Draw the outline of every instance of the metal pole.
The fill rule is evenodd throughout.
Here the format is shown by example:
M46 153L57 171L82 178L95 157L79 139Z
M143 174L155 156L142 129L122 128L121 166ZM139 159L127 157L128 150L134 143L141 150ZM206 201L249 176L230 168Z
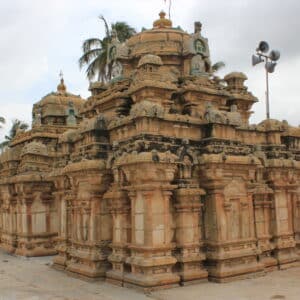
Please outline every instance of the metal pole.
M267 119L270 119L269 101L269 77L268 73L267 68L265 68L266 70L266 113ZM266 63L268 62L268 58L266 58Z

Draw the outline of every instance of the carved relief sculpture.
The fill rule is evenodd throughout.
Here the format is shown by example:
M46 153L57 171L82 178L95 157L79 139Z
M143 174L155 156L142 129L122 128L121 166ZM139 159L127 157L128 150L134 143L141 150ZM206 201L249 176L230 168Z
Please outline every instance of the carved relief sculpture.
M33 125L31 130L18 133L6 151L0 155L0 248L8 252L26 256L55 255L53 261L55 268L92 279L102 278L114 284L138 287L145 290L189 284L205 280L222 282L298 265L300 255L300 129L289 125L287 121L265 120L257 125L249 125L252 105L258 101L245 86L246 74L233 71L222 79L212 76L208 40L201 35L201 22L195 22L195 32L190 34L173 26L162 11L151 29L142 31L121 44L114 32L108 50L108 61L112 66L112 81L105 83L95 82L90 85L91 96L86 100L69 93L62 77L56 92L48 94L33 106Z

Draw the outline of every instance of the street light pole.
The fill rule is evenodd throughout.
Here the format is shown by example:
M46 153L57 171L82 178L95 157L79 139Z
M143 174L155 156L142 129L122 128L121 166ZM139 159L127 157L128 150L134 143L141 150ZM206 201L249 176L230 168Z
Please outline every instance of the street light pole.
M262 40L259 44L258 48L256 50L256 55L252 55L252 65L254 66L262 62L265 62L266 78L266 90L265 94L266 98L266 115L267 119L270 119L270 115L269 94L269 73L273 73L277 64L276 62L280 57L280 52L276 50L272 50L269 54L264 54L269 51L269 46L267 42L263 41Z
M270 115L269 98L269 73L267 69L268 68L265 68L266 74L266 115L267 119L270 119ZM268 62L268 58L266 58L266 63Z

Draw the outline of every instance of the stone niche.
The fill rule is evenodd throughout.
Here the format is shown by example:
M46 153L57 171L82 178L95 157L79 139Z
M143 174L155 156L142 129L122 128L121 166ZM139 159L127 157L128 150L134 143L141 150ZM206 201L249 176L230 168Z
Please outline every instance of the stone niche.
M115 67L113 80L105 83L95 82L90 85L91 96L86 100L68 92L62 78L56 92L47 95L34 105L32 130L19 132L6 151L0 155L0 247L8 252L29 256L54 255L54 267L74 275L94 280L102 279L121 286L132 286L147 290L190 284L208 280L223 282L250 276L257 276L273 270L298 265L300 253L300 129L289 125L287 121L268 119L256 125L249 125L252 105L258 101L245 86L246 74L233 71L222 79L213 72L208 40L203 35L201 22L195 22L195 31L191 34L174 27L162 12L151 28L138 33L121 44L114 32L109 61Z

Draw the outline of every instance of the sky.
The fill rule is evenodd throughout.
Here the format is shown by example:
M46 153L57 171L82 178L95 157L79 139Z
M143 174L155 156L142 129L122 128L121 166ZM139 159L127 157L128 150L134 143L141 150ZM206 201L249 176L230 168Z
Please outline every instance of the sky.
M152 29L152 22L158 18L158 13L162 10L168 11L168 1L160 0L14 0L0 0L0 116L6 117L7 123L0 131L0 142L10 127L12 119L19 119L30 123L32 105L51 91L55 91L59 80L59 71L63 71L68 91L80 95L85 98L89 96L88 85L84 70L79 70L78 59L82 55L81 44L87 38L104 36L104 26L97 16L102 15L111 23L124 20L138 31L143 27ZM298 38L300 30L300 0L290 0L172 0L171 17L174 27L179 26L187 32L193 32L194 21L201 21L203 25L202 33L209 41L212 62L225 61L226 67L217 75L222 76L233 71L242 71L249 77L245 84L260 101L252 107L254 112L250 123L257 123L265 119L265 72L263 64L252 67L251 58L260 40L267 40L271 49L278 49L282 54L274 73L270 75L270 102L271 118L284 119L294 126L300 125L300 87L299 80L300 58L300 39Z

